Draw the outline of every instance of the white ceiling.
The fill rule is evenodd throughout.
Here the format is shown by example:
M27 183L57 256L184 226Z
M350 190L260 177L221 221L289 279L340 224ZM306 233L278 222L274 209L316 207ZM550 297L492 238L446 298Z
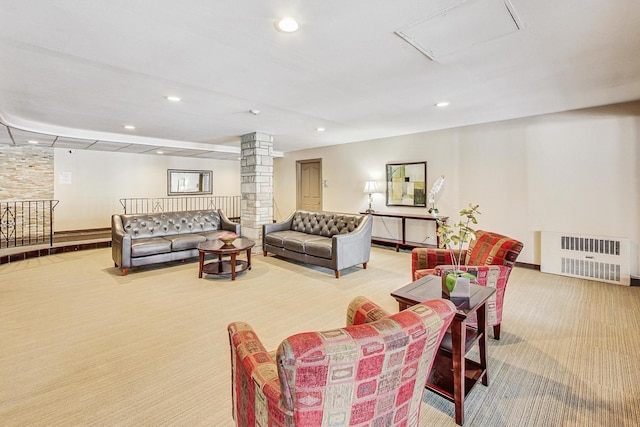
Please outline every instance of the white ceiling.
M0 0L0 121L11 129L11 134L0 128L0 143L23 144L33 136L28 131L53 135L42 143L70 148L153 153L160 149L168 154L237 159L240 135L257 131L274 135L274 151L283 152L562 111L640 99L640 1L628 0L315 0L245 0L239 1L207 0ZM299 31L290 35L274 30L275 18L291 14L301 23ZM167 95L181 96L180 104L164 100ZM451 103L447 108L435 108L434 103L445 100ZM123 129L124 123L137 126L132 132ZM260 109L260 115L249 114L250 109Z

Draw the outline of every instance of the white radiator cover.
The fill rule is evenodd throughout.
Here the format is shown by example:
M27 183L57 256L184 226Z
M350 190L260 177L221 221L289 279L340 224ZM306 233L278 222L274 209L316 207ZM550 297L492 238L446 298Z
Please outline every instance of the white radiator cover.
M629 239L625 238L556 232L541 231L541 268L542 272L629 286L630 282L630 244Z

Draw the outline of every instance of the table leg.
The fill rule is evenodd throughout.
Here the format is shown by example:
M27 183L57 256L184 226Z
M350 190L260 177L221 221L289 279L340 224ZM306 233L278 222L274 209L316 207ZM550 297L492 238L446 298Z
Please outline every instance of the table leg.
M462 321L454 318L451 324L452 354L454 399L455 413L455 420L458 425L463 425L464 421L465 376L465 353L464 349L466 338L466 321Z
M477 315L478 331L481 336L479 343L479 351L480 363L482 370L483 368L484 373L481 379L483 385L487 386L488 384L487 362L486 355L486 349L488 341L487 332L488 329L486 315L486 304L482 304L477 311Z
M234 281L236 277L236 252L232 252L230 255L230 260L231 276L231 280Z
M204 257L204 253L203 251L199 251L199 273L198 278L202 278L203 273Z
M248 248L247 251L247 262L248 264L247 269L250 270L251 270L251 248Z

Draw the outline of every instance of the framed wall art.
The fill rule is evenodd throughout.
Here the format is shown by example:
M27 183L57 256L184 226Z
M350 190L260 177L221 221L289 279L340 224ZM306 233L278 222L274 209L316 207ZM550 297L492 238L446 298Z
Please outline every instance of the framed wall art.
M178 195L212 194L212 171L208 170L185 170L169 169L167 172L167 191L169 196Z
M387 193L386 206L403 206L426 207L426 178L427 166L426 162L412 162L410 163L390 163L386 165Z

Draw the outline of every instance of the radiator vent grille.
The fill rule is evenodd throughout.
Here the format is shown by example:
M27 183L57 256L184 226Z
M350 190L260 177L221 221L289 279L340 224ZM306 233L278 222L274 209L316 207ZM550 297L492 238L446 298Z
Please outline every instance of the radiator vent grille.
M568 276L625 285L630 285L630 274L629 239L623 238L596 236L589 236L565 233L550 232L542 231L541 236L541 271Z
M597 262L586 260L562 257L562 261L561 272L568 275L588 278L599 279L607 281L612 281L619 282L621 279L621 271L620 264L614 264L602 262Z
M568 236L561 236L561 248L567 250L582 252L587 252L605 254L620 255L620 240L612 240L599 238Z

